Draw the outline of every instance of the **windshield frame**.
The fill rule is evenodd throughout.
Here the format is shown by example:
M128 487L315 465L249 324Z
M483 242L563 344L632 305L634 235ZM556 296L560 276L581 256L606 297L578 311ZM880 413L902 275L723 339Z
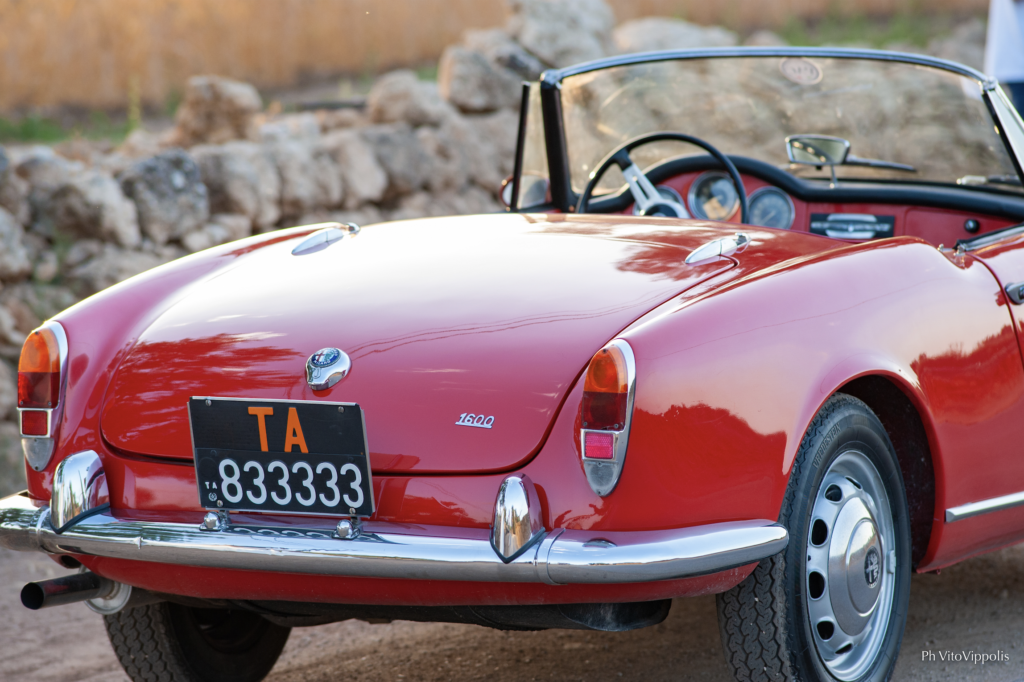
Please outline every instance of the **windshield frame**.
M576 205L578 194L572 189L566 136L562 112L561 88L563 80L572 76L618 67L657 62L705 59L792 57L826 58L894 62L934 68L973 80L979 85L982 97L1019 178L1024 182L1024 171L1019 160L1024 157L1024 122L1013 107L1003 106L1007 99L996 81L975 69L952 61L917 54L853 48L776 47L733 47L659 51L628 54L591 61L559 69L551 69L544 72L539 79L541 107L549 174L552 209L570 213ZM1007 135L1007 126L1012 126L1016 134ZM516 157L522 155L521 139ZM1013 148L1015 139L1021 149ZM518 175L513 181L518 185Z

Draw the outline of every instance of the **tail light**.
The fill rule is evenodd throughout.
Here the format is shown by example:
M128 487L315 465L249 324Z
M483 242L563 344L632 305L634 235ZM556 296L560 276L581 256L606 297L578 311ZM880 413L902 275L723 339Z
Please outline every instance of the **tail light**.
M18 402L23 448L30 465L37 471L46 467L53 450L53 434L61 398L67 354L67 340L63 329L59 323L50 322L29 334L23 346L18 369Z
M635 360L630 346L624 340L618 339L611 342L594 355L586 371L580 418L582 428L580 434L581 456L588 482L597 495L606 496L613 491L620 477L627 447L635 390Z

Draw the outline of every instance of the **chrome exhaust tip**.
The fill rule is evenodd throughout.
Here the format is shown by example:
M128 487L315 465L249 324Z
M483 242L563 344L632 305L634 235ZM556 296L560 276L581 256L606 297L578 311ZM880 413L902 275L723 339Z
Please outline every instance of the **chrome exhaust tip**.
M90 572L84 572L49 580L28 583L21 589L21 602L27 608L35 610L95 599L103 599L112 596L119 584Z

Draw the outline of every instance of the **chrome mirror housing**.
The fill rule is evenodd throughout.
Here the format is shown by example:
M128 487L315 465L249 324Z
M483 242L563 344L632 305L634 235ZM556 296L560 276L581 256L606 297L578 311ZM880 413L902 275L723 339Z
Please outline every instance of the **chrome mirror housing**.
M819 166L829 166L840 165L846 162L850 149L850 142L842 138L822 135L793 135L785 138L788 157L792 163Z

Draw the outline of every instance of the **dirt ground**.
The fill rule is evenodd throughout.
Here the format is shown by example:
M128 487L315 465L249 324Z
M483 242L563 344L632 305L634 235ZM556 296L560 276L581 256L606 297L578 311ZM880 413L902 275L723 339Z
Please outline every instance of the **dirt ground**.
M718 635L714 597L677 600L665 624L625 634L560 631L506 633L474 626L399 622L376 626L357 621L294 630L283 655L268 679L273 682L382 681L466 681L513 682L537 680L693 680L703 682L730 682ZM913 577L910 617L894 679L900 682L969 681L1024 682L1024 549L1023 545L967 561L940 574ZM111 652L100 617L79 604L33 613L21 607L18 594L25 581L53 577L66 572L43 556L0 551L0 680L7 682L123 682L127 680ZM941 660L940 652L1005 653L1009 661L985 665ZM934 660L921 652L934 652Z

